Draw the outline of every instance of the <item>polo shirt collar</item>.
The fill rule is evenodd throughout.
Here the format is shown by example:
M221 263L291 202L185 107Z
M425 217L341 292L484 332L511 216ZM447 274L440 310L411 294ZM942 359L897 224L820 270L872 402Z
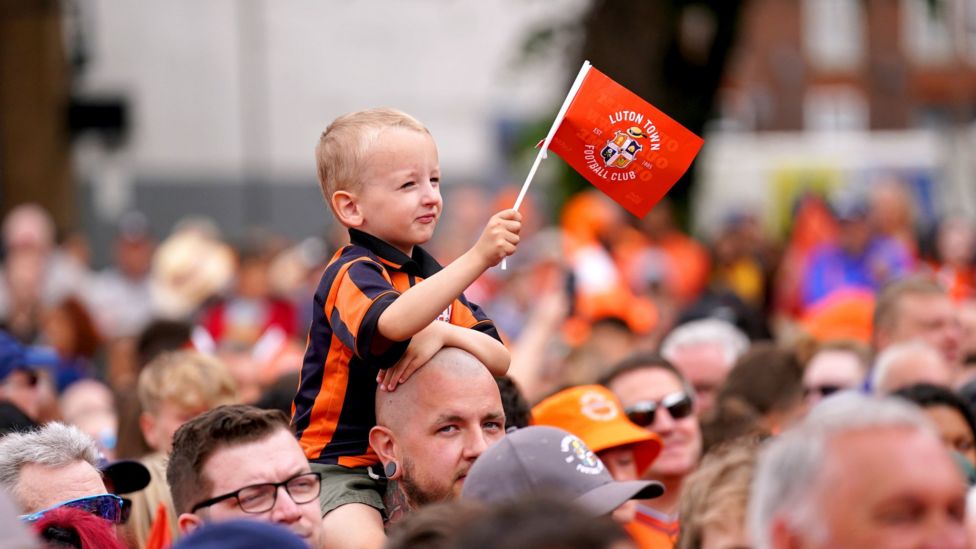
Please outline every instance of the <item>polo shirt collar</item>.
M419 246L414 246L412 256L407 255L387 242L372 235L349 227L350 242L356 245L362 246L378 256L381 260L394 268L416 276L428 277L439 271L442 267L433 257Z

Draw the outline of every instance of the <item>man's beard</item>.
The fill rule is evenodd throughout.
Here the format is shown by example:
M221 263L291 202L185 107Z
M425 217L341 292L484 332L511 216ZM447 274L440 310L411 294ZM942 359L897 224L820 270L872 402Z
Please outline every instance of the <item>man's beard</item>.
M454 499L453 489L453 482L442 487L424 487L417 483L414 474L414 469L412 461L405 459L403 466L403 473L399 481L401 487L409 502L411 508L416 509L430 504Z

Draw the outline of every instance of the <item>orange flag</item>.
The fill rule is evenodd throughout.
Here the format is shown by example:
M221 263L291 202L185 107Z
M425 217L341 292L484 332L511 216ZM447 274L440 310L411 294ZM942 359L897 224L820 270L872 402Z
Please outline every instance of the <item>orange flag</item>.
M145 549L168 549L172 544L170 529L167 511L165 504L161 502L156 510L155 517L145 545Z
M703 144L703 140L633 93L594 68L589 67L579 88L547 148L556 153L590 182L638 218L645 216L687 170Z

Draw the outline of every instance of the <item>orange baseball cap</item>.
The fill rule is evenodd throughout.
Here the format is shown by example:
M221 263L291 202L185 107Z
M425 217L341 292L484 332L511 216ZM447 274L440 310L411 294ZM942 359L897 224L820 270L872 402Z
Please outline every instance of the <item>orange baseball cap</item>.
M598 385L587 385L568 388L545 399L532 409L533 424L557 427L576 435L595 453L622 446L631 446L634 451L635 461L639 475L644 473L661 451L663 444L657 435L638 426L627 419L622 406L614 394L605 387Z

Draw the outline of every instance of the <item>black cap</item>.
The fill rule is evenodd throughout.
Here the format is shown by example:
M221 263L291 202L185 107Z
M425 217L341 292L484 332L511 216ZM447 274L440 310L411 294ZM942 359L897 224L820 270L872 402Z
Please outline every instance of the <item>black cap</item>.
M111 486L108 486L110 492L116 494L126 494L143 490L149 483L151 478L148 470L142 463L132 460L125 460L109 461L102 458L99 462L99 469Z

